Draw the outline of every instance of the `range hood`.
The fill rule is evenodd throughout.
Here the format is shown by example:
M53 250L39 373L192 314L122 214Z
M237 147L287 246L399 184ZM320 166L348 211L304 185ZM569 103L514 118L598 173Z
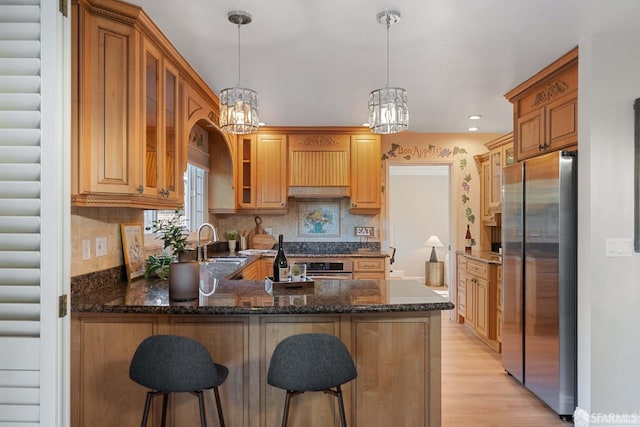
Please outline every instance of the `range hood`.
M289 186L289 191L288 193L289 197L298 198L335 198L350 197L350 186Z
M289 196L296 198L338 198L350 196L350 148L348 135L292 135L289 142Z

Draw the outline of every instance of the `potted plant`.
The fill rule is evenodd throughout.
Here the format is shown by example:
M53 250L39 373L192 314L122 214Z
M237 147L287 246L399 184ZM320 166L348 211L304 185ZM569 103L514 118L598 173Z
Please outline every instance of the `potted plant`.
M175 216L167 220L154 221L154 231L158 233L158 238L163 239L163 254L159 256L150 256L147 262L147 270L155 270L161 272L160 277L168 270L170 299L180 301L190 300L198 298L199 292L199 263L192 261L182 261L182 256L186 253L189 233L185 225L183 217L176 212Z
M158 233L158 238L163 239L163 250L166 251L170 250L172 255L176 256L179 259L186 251L188 244L188 239L189 233L186 227L184 217L176 212L175 216L167 220L158 221L154 221L154 232Z
M238 237L238 232L235 230L230 230L225 232L225 235L228 240L228 243L230 252L235 252L237 239Z
M153 232L158 233L157 238L163 240L163 249L161 254L157 255L150 255L147 260L147 264L145 274L146 278L156 276L165 279L169 277L169 265L173 262L177 261L180 255L185 252L187 243L187 233L182 223L181 218L176 211L176 216L168 220L154 221L153 226Z

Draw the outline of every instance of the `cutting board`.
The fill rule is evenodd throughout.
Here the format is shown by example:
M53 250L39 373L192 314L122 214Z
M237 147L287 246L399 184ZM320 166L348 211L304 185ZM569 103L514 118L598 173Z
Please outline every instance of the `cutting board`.
M276 242L274 237L266 233L264 229L261 226L262 221L261 217L257 216L254 219L257 226L248 233L248 247L254 249L271 249Z
M251 247L255 249L272 249L277 242L273 236L269 234L256 234L253 238L252 245Z

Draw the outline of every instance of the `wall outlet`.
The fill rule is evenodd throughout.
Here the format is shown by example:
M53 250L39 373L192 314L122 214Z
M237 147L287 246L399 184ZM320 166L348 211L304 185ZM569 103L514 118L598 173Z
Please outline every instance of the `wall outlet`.
M96 252L96 257L106 256L107 252L107 237L99 237L97 238L96 239L96 247L95 254Z
M265 230L266 233L270 235L274 234L273 233L273 229L270 227L266 227Z
M83 240L83 260L87 260L91 258L91 244L90 240L86 239L87 240Z
M633 244L632 239L623 239L607 238L605 242L606 257L631 257L633 252Z

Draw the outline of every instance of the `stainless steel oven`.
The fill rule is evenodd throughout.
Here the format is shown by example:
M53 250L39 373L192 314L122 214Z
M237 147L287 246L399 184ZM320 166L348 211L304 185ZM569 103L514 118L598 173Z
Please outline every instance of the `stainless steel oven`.
M302 263L306 264L306 274L308 278L313 279L351 280L353 277L353 263L351 260L328 258L329 259L313 258L305 258L303 259L295 259L294 263Z

